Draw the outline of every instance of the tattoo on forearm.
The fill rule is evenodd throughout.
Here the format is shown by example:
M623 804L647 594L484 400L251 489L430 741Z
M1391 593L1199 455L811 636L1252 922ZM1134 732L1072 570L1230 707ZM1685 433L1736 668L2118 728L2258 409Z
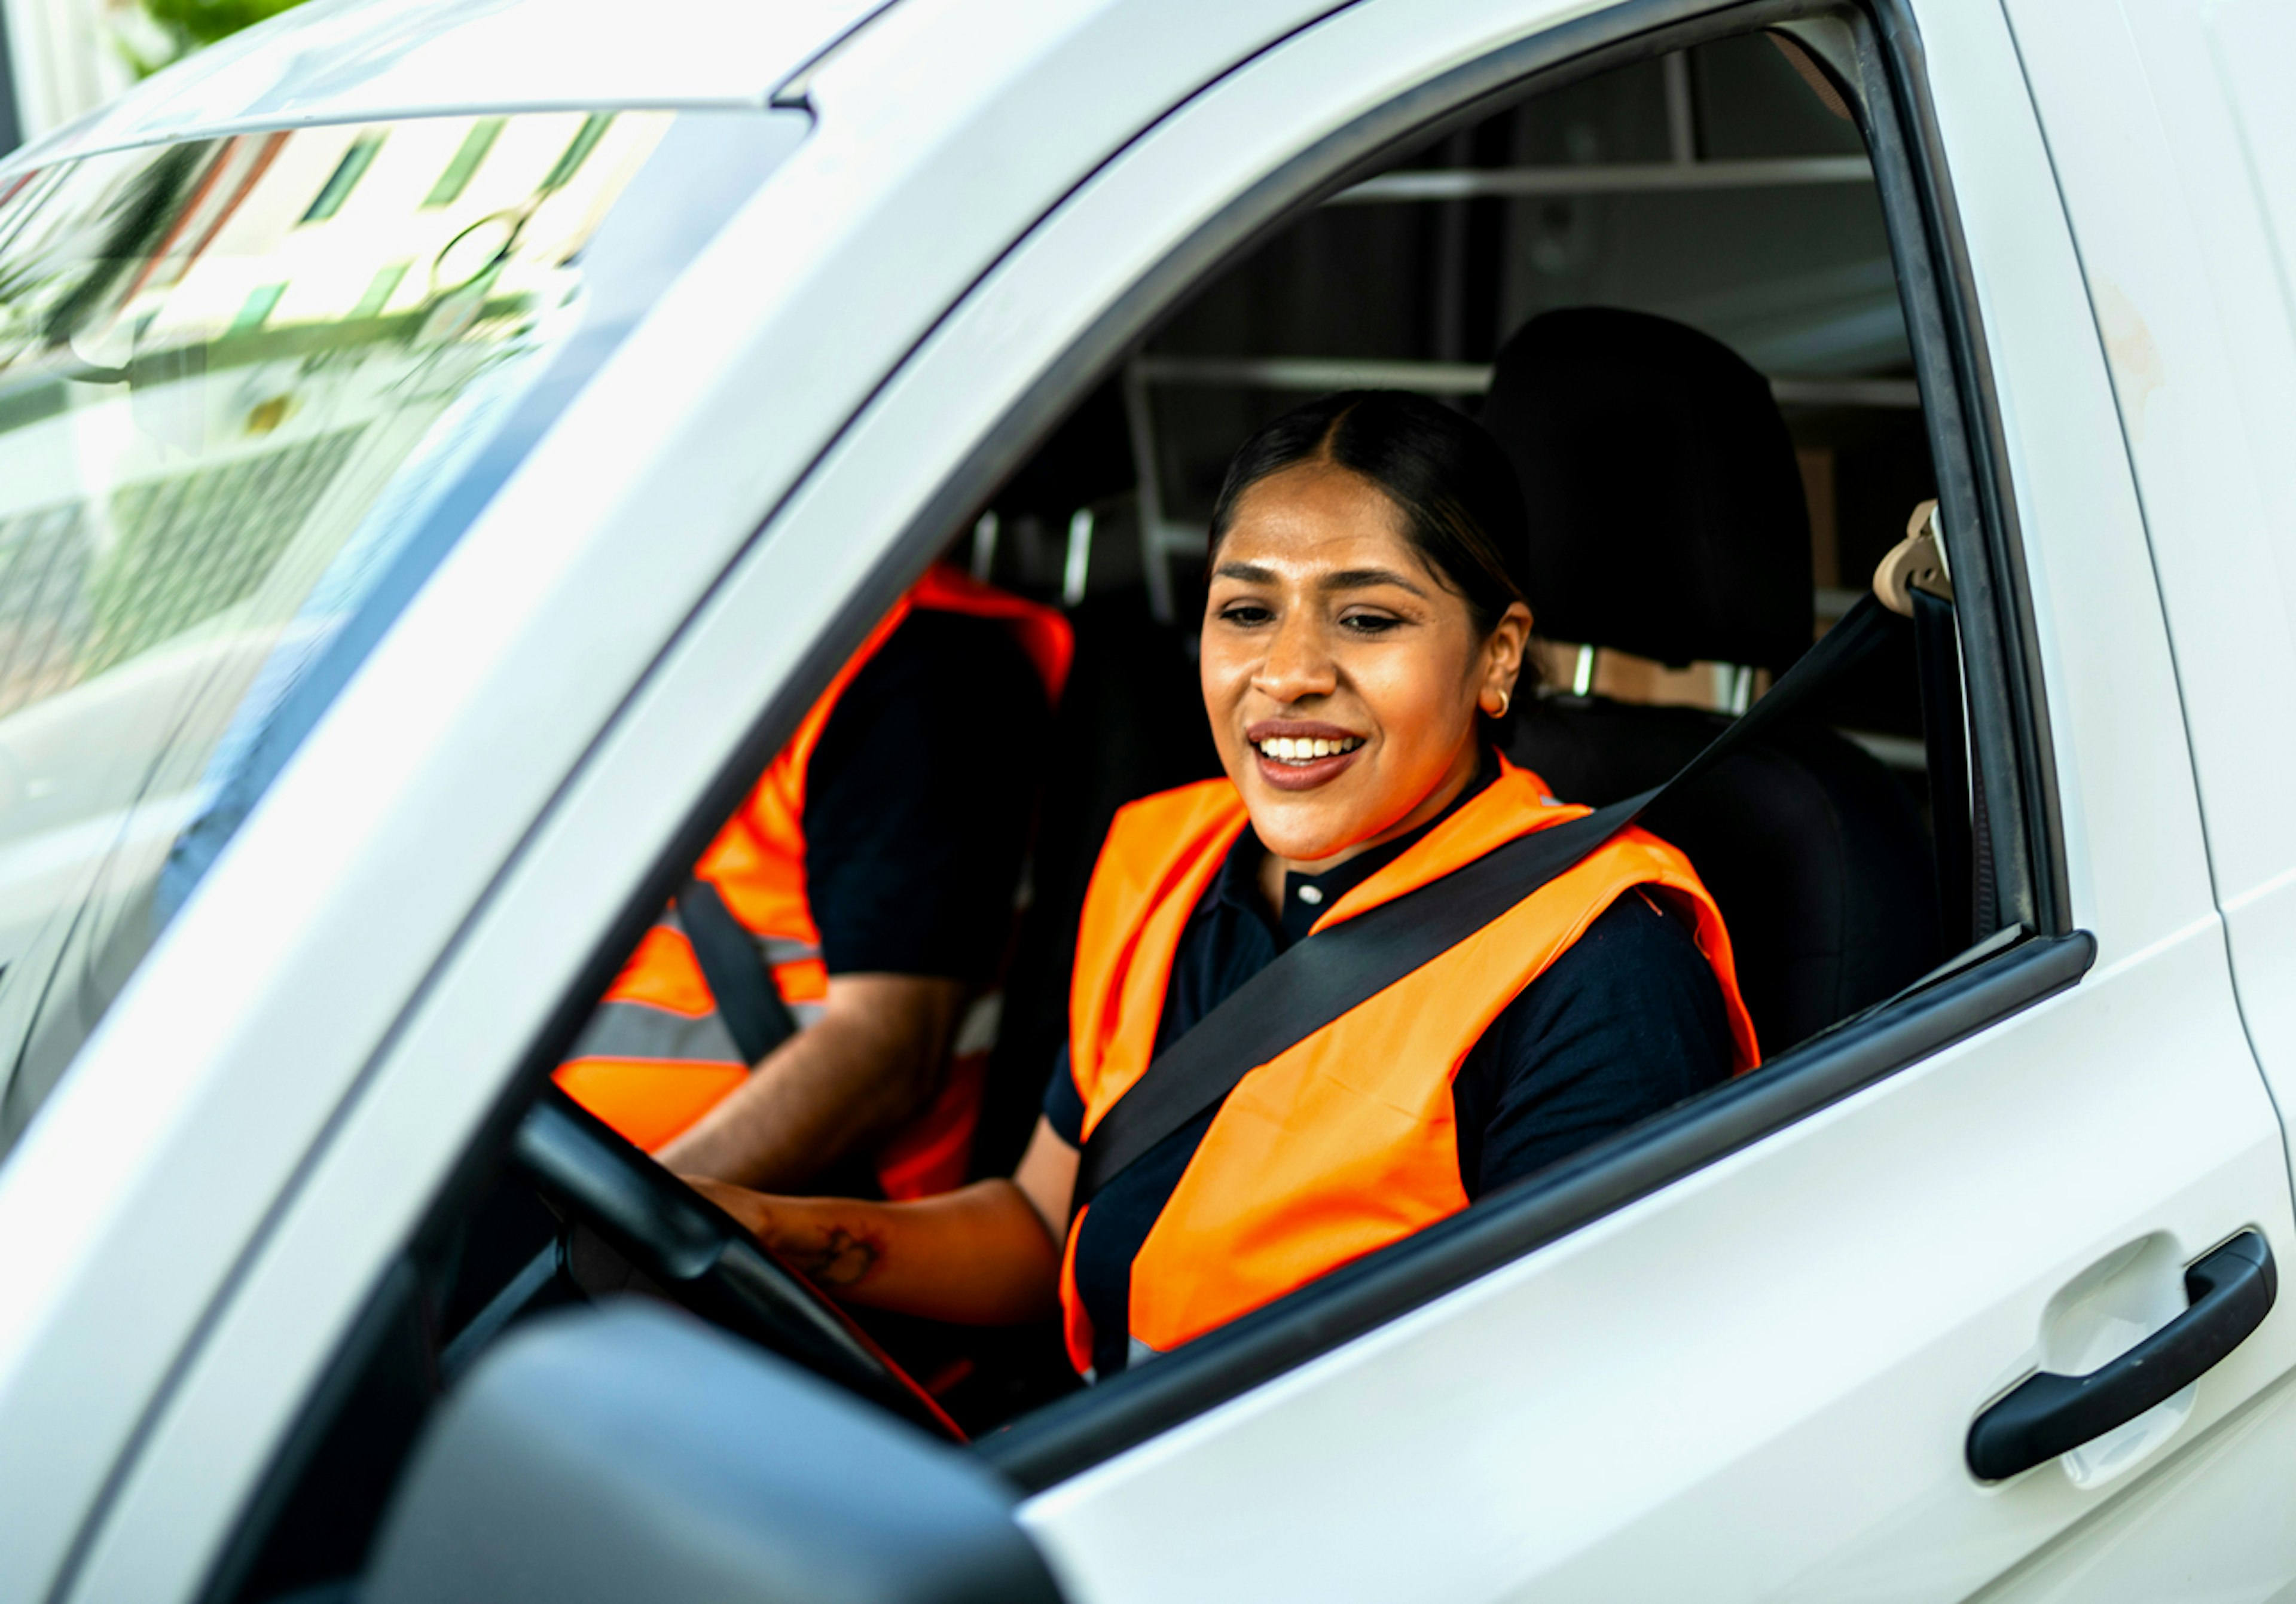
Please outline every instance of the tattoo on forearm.
M877 1245L856 1237L840 1226L830 1230L826 1244L808 1253L789 1256L795 1268L823 1286L840 1289L854 1286L866 1274L879 1256Z

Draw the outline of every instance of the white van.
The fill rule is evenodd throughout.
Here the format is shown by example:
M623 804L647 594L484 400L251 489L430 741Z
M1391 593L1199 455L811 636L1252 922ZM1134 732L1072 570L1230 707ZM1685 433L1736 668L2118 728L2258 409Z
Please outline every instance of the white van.
M2261 0L312 0L0 167L0 1600L281 1604L291 1600L2251 1599L2296 1588L2296 1316L2276 1306L2276 1259L2296 1255L2285 1110L2296 1099L2296 9ZM985 1128L975 1165L1008 1163L1058 1043L1065 918L1114 804L1202 772L1186 650L1206 503L1226 451L1292 400L1351 384L1418 389L1482 415L1519 334L1626 316L1688 328L1760 381L1724 406L1693 373L1624 365L1507 415L1519 462L1566 419L1590 442L1532 486L1546 690L1510 739L1566 798L1604 802L1665 777L1850 610L1889 557L1892 644L1672 820L1742 945L1767 1063L1176 1352L1086 1388L1021 1338L936 1380L937 1401L638 1151L584 1135L543 1093L603 986L740 793L884 610L939 557L1069 611L1080 651L1047 785L996 1068L1021 1123Z

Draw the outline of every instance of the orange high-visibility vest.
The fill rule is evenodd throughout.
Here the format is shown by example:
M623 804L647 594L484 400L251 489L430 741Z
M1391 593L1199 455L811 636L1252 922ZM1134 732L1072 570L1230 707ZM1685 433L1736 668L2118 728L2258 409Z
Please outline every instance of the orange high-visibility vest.
M1637 886L1662 896L1694 921L1694 939L1720 983L1740 1072L1759 1061L1754 1030L1736 987L1728 936L1713 900L1679 850L1640 829L1628 829L1467 939L1246 1076L1224 1101L1130 1266L1129 1324L1134 1345L1165 1352L1467 1207L1458 1161L1451 1079L1486 1029L1617 897ZM1177 947L1190 916L1249 819L1238 792L1222 778L1133 803L1116 816L1086 894L1072 985L1070 1049L1086 1134L1148 1068ZM1478 859L1509 840L1591 811L1552 801L1537 775L1503 761L1498 777L1397 858L1342 896L1314 925L1320 932ZM1091 1366L1095 1337L1076 1282L1076 1242L1089 1206L1071 1224L1060 1281L1070 1357L1080 1371Z
M1009 628L1054 700L1064 684L1072 652L1072 633L1062 615L937 565L900 600L837 675L696 865L695 875L713 885L733 915L753 937L792 1016L801 1027L819 1018L829 981L806 890L803 818L808 765L841 693L912 610L920 609L986 618ZM670 1141L744 1081L750 1071L721 1016L674 907L647 931L555 1077L567 1093L633 1142L652 1151ZM934 1101L875 1156L879 1179L890 1198L910 1198L950 1189L964 1180L985 1069L986 1048L961 1029L955 1055ZM970 1019L993 1016L977 1004Z

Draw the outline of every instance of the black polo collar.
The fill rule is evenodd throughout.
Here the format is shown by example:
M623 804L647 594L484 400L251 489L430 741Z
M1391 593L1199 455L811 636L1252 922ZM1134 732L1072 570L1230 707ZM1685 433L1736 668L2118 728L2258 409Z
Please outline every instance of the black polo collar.
M1348 893L1394 861L1494 782L1500 772L1496 753L1486 746L1474 780L1433 820L1406 835L1363 853L1321 874L1286 873L1281 919L1272 918L1258 888L1258 874L1266 849L1248 826L1231 849L1193 917L1203 918L1214 905L1224 904L1257 920L1272 933L1280 951L1305 937L1321 915Z

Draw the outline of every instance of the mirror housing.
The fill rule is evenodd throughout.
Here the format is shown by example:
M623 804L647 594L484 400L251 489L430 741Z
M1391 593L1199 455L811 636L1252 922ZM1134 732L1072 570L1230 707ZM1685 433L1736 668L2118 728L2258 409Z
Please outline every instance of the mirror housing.
M1060 1604L1060 1592L1042 1558L1011 1517L1017 1494L978 1461L846 1395L803 1371L663 1306L634 1299L537 1318L484 1356L430 1425L388 1511L360 1596L364 1604L614 1604L635 1599L734 1604Z

